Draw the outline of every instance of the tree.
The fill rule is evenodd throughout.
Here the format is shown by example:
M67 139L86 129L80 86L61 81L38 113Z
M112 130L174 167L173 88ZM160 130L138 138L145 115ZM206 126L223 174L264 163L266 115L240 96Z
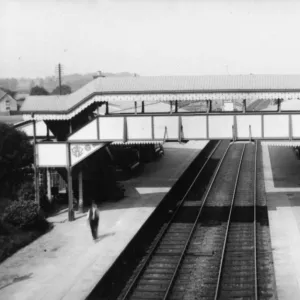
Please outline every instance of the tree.
M61 95L66 95L72 93L71 87L67 85L61 85ZM58 85L52 92L51 94L54 95L60 95L60 89Z
M23 182L28 179L28 176L32 176L33 152L33 148L31 144L29 139L25 133L20 131L16 129L11 125L0 123L0 190L3 194L10 195L16 193L18 189Z
M44 88L39 86L35 86L31 88L30 95L49 95L49 92Z

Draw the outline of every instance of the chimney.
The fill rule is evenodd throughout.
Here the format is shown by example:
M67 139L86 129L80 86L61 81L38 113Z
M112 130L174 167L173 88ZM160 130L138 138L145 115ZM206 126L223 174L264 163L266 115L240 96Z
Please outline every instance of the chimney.
M105 77L105 75L101 72L103 71L97 71L97 74L95 75L93 75L94 80L95 79L99 77Z

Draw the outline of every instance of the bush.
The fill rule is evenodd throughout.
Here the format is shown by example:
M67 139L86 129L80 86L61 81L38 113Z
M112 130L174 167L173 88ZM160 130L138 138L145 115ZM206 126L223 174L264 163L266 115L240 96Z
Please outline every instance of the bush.
M35 197L35 190L33 180L29 181L27 181L23 183L18 191L17 196L17 197L19 200L28 201L34 201Z
M24 132L22 132L16 129L11 125L4 124L0 122L0 189L0 193L4 196L14 196L14 192L19 189L20 185L27 179L28 175L31 171L31 166L33 162L33 147L31 144L29 139Z
M3 222L7 223L19 228L24 229L34 229L43 230L47 227L48 223L38 210L38 205L32 201L26 201L22 200L14 202L4 210Z

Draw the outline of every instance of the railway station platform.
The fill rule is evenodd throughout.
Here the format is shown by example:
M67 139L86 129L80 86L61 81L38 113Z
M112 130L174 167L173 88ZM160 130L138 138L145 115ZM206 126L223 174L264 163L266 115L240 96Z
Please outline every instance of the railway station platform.
M280 147L268 145L268 143L262 143L265 185L268 210L269 222L275 274L278 299L296 300L300 299L300 161L297 159L292 147Z
M206 145L208 141L201 141L184 144L168 143L164 145L165 155L159 159L146 165L141 175L125 182L126 194L123 200L113 203L103 203L100 207L100 213L99 238L93 242L85 214L75 214L75 221L67 222L67 211L64 211L48 220L54 224L54 228L48 233L44 235L3 262L0 266L0 299L31 300L85 299L94 287L108 270L139 229L149 217L167 193L194 159Z

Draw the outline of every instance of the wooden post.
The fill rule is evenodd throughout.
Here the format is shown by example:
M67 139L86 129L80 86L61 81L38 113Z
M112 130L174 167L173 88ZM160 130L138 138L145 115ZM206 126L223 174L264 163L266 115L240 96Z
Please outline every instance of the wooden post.
M126 143L128 138L127 135L127 119L126 117L122 117L124 118L123 129L123 142Z
M74 219L73 198L72 177L72 171L71 160L70 143L68 143L67 146L67 164L68 162L67 168L68 186L68 219L69 221L73 221Z
M232 132L233 142L235 142L235 136L234 125L232 125Z
M179 119L178 126L179 124L178 129L178 142L181 143L182 139L183 128L182 125L182 119L180 115L179 117Z
M134 101L135 113L136 115L137 113L137 103L138 102Z
M38 172L37 159L37 151L36 146L37 148L36 137L36 122L37 121L33 120L33 131L34 137L33 141L34 151L34 172L35 190L35 196L36 204L37 202L39 209L40 207L40 203L39 186Z
M211 101L209 100L207 100L207 113L210 113L211 111Z
M235 140L237 140L238 136L238 132L237 121L237 117L238 116L234 115L234 126Z
M78 175L79 191L79 196L78 209L81 214L83 211L83 173L81 169Z
M277 106L278 106L278 110L276 111L281 112L281 104L282 100L280 99L276 100L278 101Z
M246 113L246 99L244 99L243 102L243 113Z
M289 115L289 140L291 141L293 138L293 130L292 121L292 117L293 116Z
M170 101L170 114L172 114L172 101Z
M100 124L99 120L100 114L99 105L97 108L96 127L97 125L97 139L100 140Z
M264 139L264 115L261 115L261 129L262 139Z
M49 202L52 202L51 191L51 178L50 169L48 168L46 169L47 179L47 197Z
M140 112L144 113L145 111L144 101L142 101L142 111Z
M109 104L110 103L106 102L106 113L104 114L108 115L109 113Z
M176 100L175 103L175 113L178 113L178 100Z
M209 117L207 114L206 119L206 139L209 139Z
M153 141L155 136L154 133L154 117L152 114L151 119L151 137Z

